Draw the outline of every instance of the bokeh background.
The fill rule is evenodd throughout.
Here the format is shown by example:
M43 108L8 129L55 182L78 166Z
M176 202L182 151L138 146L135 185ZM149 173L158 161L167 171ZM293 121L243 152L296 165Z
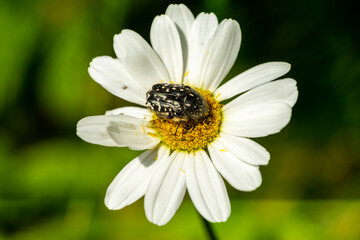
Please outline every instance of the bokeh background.
M175 1L125 0L1 0L0 6L0 239L207 239L200 219L188 196L172 220L163 227L158 227L146 221L142 199L120 211L109 211L103 202L107 186L121 169L139 153L125 148L108 148L85 143L76 136L76 122L85 116L102 114L107 110L127 105L124 101L113 96L92 80L86 71L92 58L102 55L115 56L112 47L112 36L125 28L133 29L149 40L149 30L154 17L165 12L166 7ZM215 13L219 20L231 17L240 23L243 36L241 49L236 63L227 79L255 65L269 61L284 61L292 63L292 70L286 75L297 80L300 94L290 124L279 134L256 140L269 150L272 157L268 166L262 167L263 183L259 189L249 193L239 192L228 186L233 212L227 223L213 224L218 238L224 239L360 239L360 38L358 9L353 1L311 0L278 0L266 1L204 0L200 1L183 1L196 15L202 11Z

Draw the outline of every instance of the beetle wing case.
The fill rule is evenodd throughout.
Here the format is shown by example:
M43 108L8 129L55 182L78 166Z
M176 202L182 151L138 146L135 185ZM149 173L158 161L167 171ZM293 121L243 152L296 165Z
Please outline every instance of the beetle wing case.
M146 95L146 105L149 109L153 111L160 117L162 117L176 121L182 121L190 119L198 120L202 118L206 115L208 111L206 102L202 95L195 90L188 86L181 84L177 84L159 83L152 86L151 90L148 91Z

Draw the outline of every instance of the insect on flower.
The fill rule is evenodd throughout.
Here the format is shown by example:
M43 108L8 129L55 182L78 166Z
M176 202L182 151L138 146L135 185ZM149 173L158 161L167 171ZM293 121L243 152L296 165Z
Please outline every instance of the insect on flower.
M163 117L177 121L185 121L189 119L200 120L208 114L208 109L206 101L202 95L198 92L190 87L183 84L176 84L160 83L152 86L151 90L147 92L146 97L146 107L155 112L159 117Z
M174 134L175 136L180 125L181 121L185 121L191 119L198 121L205 117L208 113L208 109L206 101L202 95L198 92L192 88L183 84L178 84L160 83L152 86L151 90L147 92L146 97L146 107L155 112L157 116L166 118L175 121L179 122L176 129Z

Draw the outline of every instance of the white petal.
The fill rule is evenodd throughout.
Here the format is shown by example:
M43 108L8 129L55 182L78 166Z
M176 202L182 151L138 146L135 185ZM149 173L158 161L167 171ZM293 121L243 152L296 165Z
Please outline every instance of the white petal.
M185 171L184 167L185 153L175 151L168 159L161 164L154 173L145 195L145 212L149 221L160 226L166 224L173 216L182 202L186 190L185 179Z
M189 154L186 160L186 184L191 198L195 206L201 215L209 221L214 222L221 222L226 221L230 214L230 203L225 185L220 175L215 168L205 151L201 150L196 152L196 156Z
M105 200L105 204L109 209L113 210L117 210L131 204L137 200L144 195L151 178L154 171L163 161L168 159L169 154L169 150L165 147L162 147L151 150L148 150L143 153L137 157L124 167L111 183L107 190Z
M191 29L191 33L189 39L189 56L186 73L186 77L184 78L184 82L191 85L195 87L202 88L203 82L200 78L201 68L202 63L206 55L206 49L218 26L218 21L216 15L212 13L208 14L204 13L200 13L196 18L193 24Z
M241 108L252 105L258 105L274 103L285 103L290 106L293 107L297 99L298 93L297 87L296 85L296 81L292 79L283 79L267 83L252 89L238 97L224 106L223 110L224 112L231 111L234 109Z
M165 15L161 15L156 17L153 22L151 28L151 32L150 36L152 45L154 49L158 54L166 66L170 76L171 81L178 83L182 83L183 73L183 60L182 51L179 33L173 21L169 17Z
M117 120L117 117L101 116L91 116L81 119L77 124L77 135L82 139L87 142L100 145L107 146L118 146L118 145L110 136L107 131L107 127L109 126L111 121Z
M116 142L119 147L129 147L130 149L137 150L151 149L155 147L160 141L157 137L153 136L154 132L153 128L149 128L149 123L140 119L131 116L123 115L117 116L104 116L108 118L114 118L110 122L106 129L111 138Z
M208 146L209 152L212 160L216 168L227 181L235 188L242 191L251 191L255 189L261 185L262 180L260 172L257 166L250 165L242 161L229 151L223 151L227 148L222 143L216 140Z
M268 151L263 147L257 143L252 140L247 138L239 137L223 133L220 133L220 137L218 140L223 143L223 145L227 147L222 151L229 151L233 154L238 158L247 163L254 165L267 165L270 159L270 155Z
M189 40L190 30L192 25L194 21L194 17L190 10L183 4L170 4L166 11L166 15L168 15L176 25L178 30L181 42L181 45L183 57L183 70L185 70L187 65L189 48Z
M237 57L240 48L241 38L241 33L239 24L234 20L228 19L224 19L220 24L209 44L206 50L205 57L202 64L201 69L201 73L199 77L200 81L204 82L203 87L204 89L208 89L213 92L219 85L228 73L233 65Z
M169 82L169 76L167 71L163 63L155 52L151 47L140 35L135 32L131 30L124 30L119 34L114 36L114 49L116 54L120 61L134 79L139 83L146 89L150 89L152 85L161 81Z
M291 107L284 103L271 103L269 104L256 105L252 105L242 108L232 109L223 113L223 120L222 131L229 134L238 136L247 137L262 137L279 132L282 128L286 126L290 120L291 114Z
M287 73L290 69L290 64L283 62L270 62L258 65L240 74L230 80L221 86L215 91L214 95L217 96L217 100L220 101L231 98L232 97L264 83L271 81Z
M186 38L187 40L190 32L191 27L194 21L194 17L191 11L183 4L178 4L180 5L174 4L170 4L166 10L165 14L169 16L177 26L180 31L179 32L183 34Z
M88 70L91 77L108 91L113 94L127 101L135 103L141 105L145 105L146 99L145 100L146 89L144 88L135 81L124 68L118 59L114 59L110 57L106 56L101 56L93 59Z
M91 143L107 146L115 146L122 147L127 146L132 149L137 150L151 149L157 145L160 140L149 134L154 134L153 129L149 128L149 123L140 119L131 116L123 115L112 116L106 115L101 116L92 116L81 119L77 125L77 135L84 140Z
M149 110L145 108L133 107L120 107L122 108L113 109L115 110L106 111L106 115L116 116L117 115L126 115L135 117L143 120L149 122L152 120L153 113Z

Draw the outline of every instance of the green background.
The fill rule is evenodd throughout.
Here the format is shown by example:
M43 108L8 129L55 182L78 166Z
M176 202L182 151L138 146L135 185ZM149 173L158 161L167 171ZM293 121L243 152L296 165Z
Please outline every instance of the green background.
M31 0L0 1L0 239L207 239L200 219L188 196L172 220L163 227L155 226L146 220L142 199L120 211L109 211L103 203L106 189L121 168L140 153L123 148L109 148L85 143L75 135L77 121L86 116L103 114L107 110L129 104L113 96L92 80L86 71L92 58L102 55L115 56L112 47L112 36L126 28L133 29L149 40L149 31L154 16L164 13L170 1L122 0ZM195 15L201 12L214 12L219 19L232 18L240 22L243 38L237 61L226 80L255 65L270 61L285 61L292 64L292 69L286 76L298 80L299 96L290 124L278 134L257 140L272 154L269 166L261 167L264 182L258 190L249 193L239 192L228 186L233 211L227 223L213 224L219 239L360 239L360 84L360 38L358 10L352 1L307 0L237 1L233 0L185 1Z

